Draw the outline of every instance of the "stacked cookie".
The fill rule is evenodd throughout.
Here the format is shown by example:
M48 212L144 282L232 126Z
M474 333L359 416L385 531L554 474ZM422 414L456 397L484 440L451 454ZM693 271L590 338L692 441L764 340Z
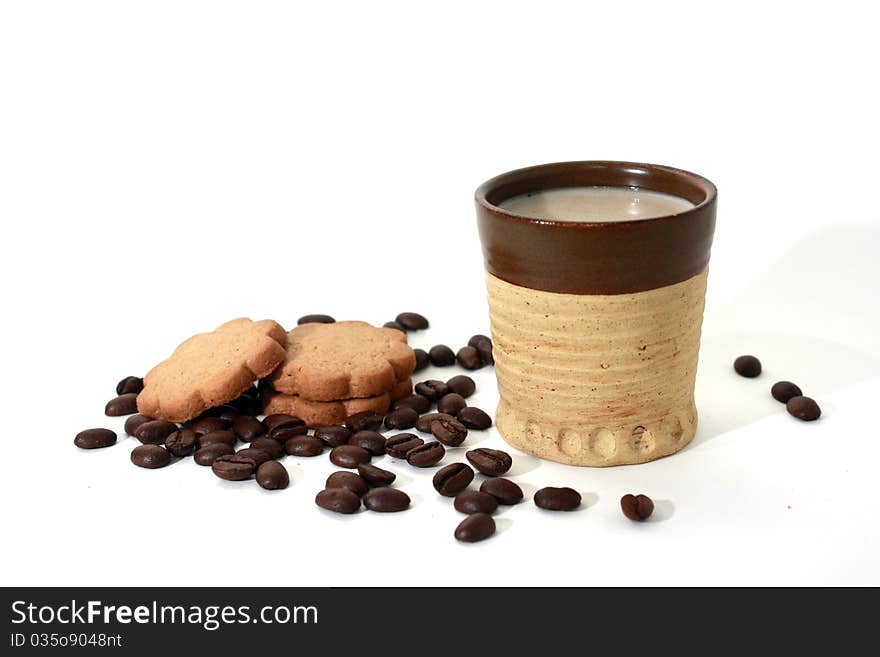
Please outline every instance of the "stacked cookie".
M301 418L310 426L341 424L350 416L365 411L384 413L394 401L412 393L412 374L416 366L415 354L408 345L404 332L390 328L378 328L364 322L344 321L329 324L309 323L298 326L287 334L286 357L274 372L262 382L265 414L285 413Z

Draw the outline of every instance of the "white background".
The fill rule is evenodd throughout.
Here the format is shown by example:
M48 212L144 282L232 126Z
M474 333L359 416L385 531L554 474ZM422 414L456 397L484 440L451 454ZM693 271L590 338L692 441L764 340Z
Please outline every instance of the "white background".
M0 262L3 284L3 456L0 580L3 584L331 585L880 584L880 503L876 488L880 436L875 413L880 392L878 150L877 17L872 3L541 3L39 2L4 2L0 14ZM600 470L560 466L515 453L514 477L530 495L542 485L572 485L584 494L585 506L572 514L542 513L530 501L498 514L499 534L480 545L459 545L451 535L461 516L430 487L430 473L391 463L415 505L404 514L339 517L319 510L311 500L332 468L326 458L284 460L293 482L283 493L223 482L188 460L156 472L130 465L131 437L106 451L82 452L71 444L76 431L91 426L123 427L101 413L119 377L143 373L186 337L237 316L271 317L290 327L301 314L319 312L382 323L403 310L421 310L433 323L413 345L460 344L489 328L471 194L480 181L511 168L568 159L628 159L670 164L699 172L719 185L720 200L697 392L701 423L694 444L676 456L646 465ZM767 392L781 377L798 382L824 409L819 423L795 422ZM625 492L645 492L659 501L655 520L638 526L622 517L617 502ZM755 381L734 376L730 364L742 352L761 356L766 373ZM482 370L474 403L492 410L497 399L492 370ZM503 447L495 430L471 437L470 445ZM422 559L430 568L399 567Z

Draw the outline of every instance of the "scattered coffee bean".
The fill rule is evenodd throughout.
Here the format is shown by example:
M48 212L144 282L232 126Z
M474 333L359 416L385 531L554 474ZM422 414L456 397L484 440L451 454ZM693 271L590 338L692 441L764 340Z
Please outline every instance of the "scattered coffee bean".
M319 439L327 446L333 448L347 443L352 433L350 430L342 426L331 425L319 427L314 431L314 436Z
M444 382L437 380L426 380L415 385L415 393L423 396L433 402L437 401L450 392L449 388Z
M188 456L194 452L196 448L197 438L195 432L187 428L183 428L170 433L165 440L165 447L173 456L180 457Z
M485 335L481 334L474 334L468 341L468 346L477 347L478 344L482 342L487 342L491 343L491 338Z
M546 487L539 490L535 493L534 500L535 504L539 507L547 510L564 511L570 511L576 509L581 503L581 495L576 491L567 487Z
M364 495L363 502L365 507L375 512L397 512L402 511L408 508L410 504L410 498L406 493L398 489L387 487L379 487L372 489Z
M144 384L142 377L128 376L118 382L115 389L117 395L129 394L131 393L138 394L143 390Z
M226 430L222 430L220 431L214 431L198 436L198 444L199 448L214 444L224 444L230 447L234 447L237 441L237 437L232 431Z
M464 490L454 498L454 508L458 511L465 514L482 513L492 514L497 508L498 504L497 498L485 492L469 490Z
M514 482L505 478L496 477L485 480L480 487L480 491L490 494L498 500L499 504L506 505L514 505L520 502L524 497L522 489Z
M297 324L300 325L308 323L322 323L324 324L335 323L336 320L331 316L324 314L309 314L301 317L297 320Z
M456 355L457 362L464 368L468 370L475 370L482 367L483 363L479 353L475 347L467 346L460 348Z
M804 421L813 421L818 419L821 415L821 411L816 401L809 397L803 396L794 396L786 404L786 409L788 413L797 418Z
M787 403L792 398L803 394L800 388L794 383L787 381L779 381L772 386L771 391L773 398L782 403Z
M446 383L448 387L452 392L457 394L466 399L472 395L476 389L475 381L470 377L465 375L456 375L449 379Z
M407 462L416 467L430 467L435 465L441 461L445 454L445 449L441 443L435 441L421 445L412 449L407 452L406 457Z
M467 488L470 484L474 477L474 472L471 467L464 463L452 463L442 468L435 473L432 482L435 490L442 495L448 497L454 497Z
M325 443L315 436L299 435L288 439L284 444L284 448L288 455L303 457L313 457L322 454L324 449Z
M438 419L431 422L431 432L437 440L445 445L455 447L461 445L467 437L468 431L466 427L461 423L454 419Z
M166 438L172 433L178 430L178 425L164 420L152 420L141 424L135 432L134 437L144 444L164 444Z
M492 418L484 411L477 407L470 406L463 409L456 415L456 419L469 429L484 430L492 426Z
M451 348L446 345L440 344L430 348L428 352L430 362L435 366L440 367L452 366L456 361L455 354Z
M262 449L252 447L248 447L238 450L235 454L236 457L240 459L247 459L253 462L255 468L267 461L272 459L269 453Z
M379 456L385 454L385 446L386 440L382 435L376 431L369 430L365 430L354 433L349 439L348 444L360 447L366 450L372 455Z
M487 448L477 448L466 453L467 460L480 472L489 476L498 476L507 472L510 468L512 464L512 459L510 455L504 451Z
M124 429L127 434L133 436L138 427L147 422L152 421L152 418L139 414L134 414L127 418L124 425Z
M352 469L356 468L358 464L370 462L371 458L370 452L360 446L347 444L333 448L330 453L330 458L331 462L340 467Z
M455 419L454 417L443 413L429 413L421 416L416 423L414 428L424 433L431 433L431 424L437 420L451 420Z
M190 429L200 436L213 432L227 430L231 423L219 417L202 417L189 424Z
M266 429L262 422L253 416L247 415L242 415L233 422L231 429L242 441L249 442L255 438L262 436L266 434Z
M289 425L278 426L269 432L268 437L280 443L283 443L292 438L298 436L302 436L308 434L308 428L305 424L301 425Z
M387 439L385 447L388 455L394 458L405 459L409 451L424 444L422 439L410 433L403 433L394 436Z
M315 503L320 507L326 510L338 513L349 514L356 512L360 508L361 502L360 497L347 488L328 488L321 491L315 496Z
M412 428L419 417L419 413L411 407L404 406L389 412L384 419L385 429L391 429L402 430Z
M635 495L631 494L627 494L622 497L620 502L622 511L625 516L631 520L636 521L643 521L650 517L654 509L654 503L649 497L641 494Z
M415 354L416 358L416 365L414 371L415 373L426 368L430 365L430 360L427 352L419 348L413 350Z
M258 465L253 459L241 456L237 453L230 455L220 456L215 459L211 465L213 473L221 479L232 481L239 481L247 479L253 475Z
M744 355L735 359L734 364L735 372L744 377L753 378L758 376L761 374L762 368L760 360L754 356L748 355Z
M193 457L195 462L199 465L204 466L208 466L212 465L214 461L221 456L225 456L234 454L234 450L232 446L226 443L218 442L199 447Z
M496 525L494 520L490 515L483 513L476 513L466 517L457 527L454 533L455 538L459 541L466 542L476 542L481 541L493 535L496 530Z
M462 396L454 392L450 392L442 397L437 404L437 408L438 412L448 414L454 416L460 411L467 406L467 403Z
M217 417L227 423L227 428L231 427L232 423L242 414L235 409L227 408L223 407Z
M381 426L384 419L384 415L370 411L365 411L354 415L348 418L345 425L350 431L355 432L366 430L378 430Z
M117 435L114 431L103 428L94 428L79 432L75 437L74 442L77 447L84 449L96 449L110 446L116 443L117 439Z
M390 486L396 478L395 473L382 469L368 463L362 463L357 466L358 474L371 485L375 487Z
M475 335L469 340L468 345L476 349L483 365L494 365L493 347L491 339L483 335Z
M284 426L305 427L306 423L301 419L292 415L279 413L277 414L271 414L265 417L262 421L266 429L270 434L276 428Z
M133 414L137 413L137 393L125 393L109 401L105 406L105 415L114 417Z
M406 407L411 408L419 414L426 413L430 410L431 402L429 399L419 394L413 394L396 401L392 406L392 409L395 410Z
M369 490L369 486L366 480L359 475L349 471L336 471L327 478L325 488L346 488L360 497L364 495Z
M266 452L273 459L279 458L284 455L285 450L281 443L269 437L259 437L250 442L250 448L260 449ZM323 449L323 444L320 445Z
M395 317L395 321L402 325L408 330L415 331L428 329L429 325L429 320L420 314L413 312L402 312Z
M168 465L171 460L171 455L165 448L159 445L151 444L142 444L135 448L132 452L130 457L133 464L139 467L150 469L157 469Z
M284 466L276 461L267 461L259 466L256 471L256 478L258 485L267 490L275 490L287 488L289 484L289 476L288 472Z
M383 328L389 328L400 331L406 333L406 328L402 325L395 321L390 321L383 324Z

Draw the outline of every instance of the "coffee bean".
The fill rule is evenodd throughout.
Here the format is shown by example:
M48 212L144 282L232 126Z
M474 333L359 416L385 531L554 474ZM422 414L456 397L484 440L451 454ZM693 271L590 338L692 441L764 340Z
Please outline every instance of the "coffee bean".
M520 502L523 498L523 491L517 484L508 479L497 477L485 480L480 487L480 491L490 494L498 500L499 504L508 505L514 505Z
M349 439L348 444L360 447L366 450L372 455L379 456L385 454L385 445L386 441L382 434L376 431L367 430L354 433Z
M429 349L428 354L431 364L438 367L444 367L453 365L456 362L455 355L451 348L446 345L441 344L433 346Z
M419 417L419 413L413 408L404 406L390 412L385 418L384 422L386 429L395 429L400 430L412 428Z
M189 428L199 436L218 431L227 430L231 423L218 417L202 417L189 424Z
M326 445L332 448L340 445L347 444L348 440L352 434L350 430L342 426L331 425L319 427L314 431L314 436L322 441Z
M233 422L231 429L242 441L249 442L255 438L262 436L266 434L266 429L262 422L253 416L247 415L242 415Z
M171 460L171 455L165 448L159 445L151 444L142 444L135 448L132 452L130 457L133 464L139 467L150 469L157 469L168 465Z
M346 444L333 448L330 453L330 458L331 462L340 467L354 469L361 463L368 463L371 459L371 454L365 449L359 446Z
M249 447L238 450L235 455L238 459L242 460L246 459L252 461L255 469L264 462L271 460L270 454L264 450L258 448Z
M138 427L147 422L152 421L152 418L139 414L135 414L127 418L124 425L124 429L127 434L133 436Z
M270 434L275 429L279 427L286 426L305 427L306 423L301 419L292 415L279 413L277 414L271 414L265 417L262 421L265 428Z
M115 389L117 395L129 394L131 393L138 394L143 390L144 384L142 377L128 376L118 382Z
M464 490L454 498L454 508L458 511L465 514L482 513L492 514L497 508L498 504L497 498L485 492L469 490Z
M359 475L349 471L336 471L327 478L325 488L346 488L360 497L364 495L369 489L369 485L365 479Z
M402 332L406 333L406 328L402 325L395 321L390 321L383 324L383 328L390 328Z
M359 475L371 485L375 487L390 486L397 476L394 473L377 467L366 462L365 464L359 464L357 468Z
M408 495L402 491L398 489L387 487L380 487L372 489L364 495L363 502L365 507L375 512L397 512L402 511L408 508L410 504L410 499Z
M396 410L404 407L411 408L419 414L426 413L430 410L431 401L422 395L418 394L413 394L396 401L392 406L392 410Z
M779 381L772 386L771 391L773 398L782 403L787 403L792 398L798 396L802 396L802 390L795 384L788 381Z
M466 399L472 395L476 389L475 381L470 377L465 375L455 375L446 382L448 387L452 392L457 394Z
M631 494L627 494L622 497L620 502L622 511L625 516L631 520L636 521L643 521L650 517L654 509L654 503L649 497L641 494L635 495Z
M468 431L466 427L461 423L454 419L438 419L431 422L431 432L438 441L446 445L455 447L461 445L467 437Z
M429 326L429 321L423 316L414 312L401 312L394 320L409 330L414 331L427 329Z
M285 451L280 442L268 437L259 437L250 442L250 448L260 449L266 452L273 459L281 458Z
M491 338L485 335L481 334L474 334L468 341L468 346L476 347L481 342L487 342L491 343Z
M437 420L454 420L454 417L443 413L429 413L421 416L416 423L414 428L424 433L431 433L431 424Z
M137 413L137 393L125 393L109 401L105 406L105 415L115 417Z
M456 416L457 420L470 429L481 430L485 430L492 426L492 418L484 411L477 407L470 406L461 410Z
M370 411L365 411L351 416L346 421L345 425L350 431L355 432L366 430L378 430L381 426L385 415Z
M786 410L793 416L801 420L808 421L813 421L818 419L821 415L821 411L816 401L811 398L804 396L795 396L786 403Z
M323 453L325 443L315 436L302 435L289 438L284 444L285 451L290 455L302 457L312 457L317 456Z
M410 433L402 433L386 439L386 453L394 458L405 459L409 451L424 444L422 439Z
M428 353L422 349L418 348L413 350L415 354L416 360L416 365L414 371L415 372L422 370L426 368L430 365L430 361Z
M406 457L407 462L416 467L430 467L435 465L441 461L445 454L445 449L441 443L434 441L414 448L408 451Z
M308 431L308 427L305 425L281 425L269 432L268 437L282 444L288 440L295 437L307 435Z
M512 459L510 455L504 451L486 448L477 448L466 453L467 460L478 470L484 474L491 476L498 476L503 474L509 470L512 464Z
M322 323L324 324L335 323L336 320L331 316L324 314L309 314L301 317L297 320L297 324L300 325L308 323Z
M258 466L253 459L241 456L237 453L232 455L220 456L214 460L211 466L214 474L222 479L232 481L239 481L247 479L252 476Z
M467 346L460 348L456 355L457 362L464 368L470 370L475 370L482 367L483 363L479 353L475 347Z
M494 365L493 348L491 339L483 335L474 335L469 341L467 345L476 349L483 365Z
M256 478L258 485L267 490L275 490L287 488L289 484L289 474L285 467L276 461L267 461L259 466L256 471Z
M75 437L74 442L77 447L84 449L93 449L107 447L116 443L117 439L117 435L114 431L103 428L94 428L79 432Z
M315 498L315 503L320 507L326 510L338 513L349 514L356 512L360 508L361 502L360 497L347 488L328 488L319 492Z
M220 431L214 431L198 436L198 444L199 448L214 444L224 444L230 447L234 447L237 441L237 437L232 431L226 430L222 430Z
M430 400L428 401L436 402L451 391L449 389L445 382L437 380L428 380L416 384L414 389L416 394L420 394Z
M225 456L234 454L234 448L227 443L218 442L199 447L193 457L195 462L199 465L204 466L208 466L212 465L214 461L221 456Z
M743 377L752 378L759 376L762 370L762 366L759 359L750 355L744 355L735 359L734 364L734 368L737 373Z
M538 507L549 510L564 511L570 511L576 509L581 503L581 495L576 491L567 487L546 487L535 492L534 501Z
M438 402L437 405L438 412L448 414L454 416L460 411L467 406L467 403L462 396L454 392L450 392L442 397Z
M178 430L178 426L176 424L162 420L154 420L141 424L135 432L134 437L144 444L164 444L166 438L172 433Z
M453 497L465 489L470 484L474 477L474 471L467 464L461 463L452 463L442 468L435 473L432 482L435 490L442 495L448 497Z
M242 414L235 409L223 407L221 408L219 414L215 416L217 417L226 423L227 428L231 427L232 423Z
M188 456L194 452L196 448L197 438L195 432L187 428L183 428L170 433L165 440L165 447L173 456L180 457Z
M463 542L476 542L481 541L491 536L495 533L496 527L495 521L490 515L483 513L475 513L465 518L457 527L454 533L456 539Z

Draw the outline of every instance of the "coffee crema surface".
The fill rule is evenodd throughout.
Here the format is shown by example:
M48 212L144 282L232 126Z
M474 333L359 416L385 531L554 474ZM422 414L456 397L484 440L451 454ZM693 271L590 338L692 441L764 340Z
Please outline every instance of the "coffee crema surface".
M511 213L535 219L566 222L589 222L604 223L643 220L682 213L694 207L690 201L673 195L638 188L595 186L558 188L526 193L505 200L497 206Z

